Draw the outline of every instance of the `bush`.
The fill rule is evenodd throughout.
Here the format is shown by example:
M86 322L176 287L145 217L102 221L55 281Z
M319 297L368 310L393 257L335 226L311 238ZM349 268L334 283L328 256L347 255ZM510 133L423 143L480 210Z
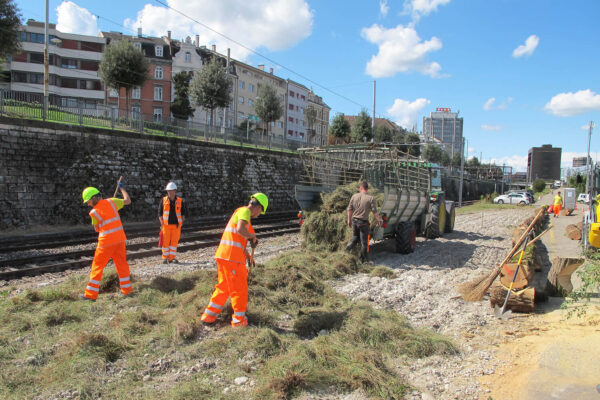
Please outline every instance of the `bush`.
M536 179L538 180L535 180L532 186L534 192L541 192L545 189L546 185L546 182L541 179Z

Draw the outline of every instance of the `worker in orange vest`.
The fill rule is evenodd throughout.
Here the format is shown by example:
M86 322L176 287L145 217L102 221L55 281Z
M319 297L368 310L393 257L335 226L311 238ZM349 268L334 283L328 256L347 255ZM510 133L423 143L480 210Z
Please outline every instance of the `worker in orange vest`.
M93 208L89 213L95 230L99 233L97 246L91 268L90 279L83 295L79 295L80 299L95 301L98 296L103 271L108 262L112 257L119 279L122 295L129 295L132 291L129 266L126 259L126 238L118 211L125 205L131 204L130 197L123 187L123 183L119 181L119 187L124 199L112 198L102 199L99 190L94 187L88 187L84 189L82 194L83 202Z
M248 320L246 316L248 293L246 261L250 257L246 249L248 240L253 248L259 243L251 223L251 218L255 218L266 212L268 205L268 197L262 193L255 193L251 198L248 206L241 207L235 210L226 227L216 252L215 257L217 263L218 281L209 303L201 317L201 321L208 325L215 322L217 317L222 311L228 298L231 297L231 305L234 312L231 323L231 327L242 327L247 326Z
M554 198L553 209L554 217L558 217L560 213L563 204L563 200L561 196L561 192L559 190Z
M163 264L174 263L178 263L177 257L177 248L181 233L181 228L185 218L185 210L182 198L176 196L177 187L174 182L169 182L166 187L167 195L163 197L159 205L158 218L161 224L162 240L162 256Z

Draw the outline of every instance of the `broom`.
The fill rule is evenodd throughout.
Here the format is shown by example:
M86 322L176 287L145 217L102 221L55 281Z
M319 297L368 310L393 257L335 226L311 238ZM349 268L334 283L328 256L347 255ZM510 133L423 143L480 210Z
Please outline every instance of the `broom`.
M545 209L540 209L537 215L521 236L506 258L489 274L468 282L462 284L457 287L457 291L461 294L464 300L471 301L480 301L486 293L493 282L501 271L502 267L511 259L518 250L527 236L529 235L534 226L544 213Z

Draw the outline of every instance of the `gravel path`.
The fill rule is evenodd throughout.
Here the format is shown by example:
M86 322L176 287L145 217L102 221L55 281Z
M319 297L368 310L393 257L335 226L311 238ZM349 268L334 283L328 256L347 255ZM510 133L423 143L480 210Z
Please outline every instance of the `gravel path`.
M511 246L511 229L535 212L533 208L509 209L457 215L454 232L435 240L418 239L415 252L409 255L395 254L391 240L372 247L375 264L388 266L396 271L397 277L393 279L377 278L362 274L344 277L331 283L336 290L354 299L370 300L376 307L393 309L405 316L414 326L430 328L453 339L460 351L460 355L449 357L435 356L419 360L399 360L397 369L416 388L409 399L487 399L487 389L478 383L478 376L494 374L497 367L505 361L495 358L495 349L498 344L518 334L528 317L518 316L507 321L500 321L495 318L487 300L471 303L463 301L454 290L456 285L487 273L503 260ZM132 275L140 280L177 271L189 271L216 267L213 258L215 247L181 253L178 257L180 265L162 265L159 258L131 261ZM88 274L88 269L25 278L8 282L0 281L0 287L16 287L15 293L63 282L71 274ZM257 260L262 261L286 251L300 248L300 234L290 234L263 240L256 253ZM334 393L304 394L301 399L330 399L363 400L367 399L361 391L345 396Z

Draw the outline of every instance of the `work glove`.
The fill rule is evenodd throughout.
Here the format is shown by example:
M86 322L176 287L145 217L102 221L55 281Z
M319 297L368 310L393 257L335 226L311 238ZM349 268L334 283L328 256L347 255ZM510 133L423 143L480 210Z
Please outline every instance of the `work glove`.
M259 240L255 237L251 239L251 248L255 249L258 244Z
M120 189L123 189L124 188L124 184L121 180L119 183L118 181L118 185Z

